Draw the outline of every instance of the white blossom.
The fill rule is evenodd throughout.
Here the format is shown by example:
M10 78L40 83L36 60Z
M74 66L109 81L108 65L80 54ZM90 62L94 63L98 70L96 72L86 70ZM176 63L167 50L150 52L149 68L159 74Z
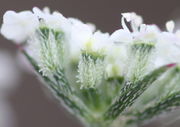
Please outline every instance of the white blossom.
M71 26L70 35L68 40L70 48L70 51L73 56L73 57L77 57L80 54L81 50L85 50L89 49L93 51L104 50L108 47L105 45L107 45L109 41L109 34L107 33L103 33L99 31L95 31L95 28L92 28L92 25L86 24L79 20L74 18L68 18L69 22L70 20Z
M133 64L134 61L131 60L136 58L131 58L130 52L130 48L133 44L138 43L152 44L156 44L159 36L160 32L159 28L155 25L149 25L143 24L143 20L142 17L139 16L134 13L124 13L121 15L123 15L121 24L123 28L115 31L115 32L111 34L110 39L116 46L110 50L114 49L113 50L113 52L115 51L117 52L112 54L112 56L110 52L108 56L108 60L110 59L111 61L109 61L111 67L115 66L118 71L119 69L119 76L122 75L127 75L128 73L128 71L130 71L129 73L134 73L129 70L134 70L133 68L137 68L135 67L130 67L132 66L136 66L135 63ZM126 20L126 21L130 23L131 27L129 29L125 22L125 18ZM114 58L114 63L110 62L113 60L111 59ZM143 54L146 55L145 51ZM140 56L135 56L138 57ZM132 31L131 29L132 27Z
M156 25L147 25L143 23L143 18L135 13L134 12L126 13L122 13L122 19L121 21L122 29L117 30L110 35L107 33L103 33L99 30L96 30L95 26L89 23L85 23L75 18L66 18L60 13L56 11L51 13L49 8L45 8L42 10L34 6L32 13L31 11L25 11L17 13L12 11L5 12L3 24L1 29L1 33L7 38L15 41L16 42L22 42L27 40L28 44L24 46L26 50L40 65L43 69L41 70L46 70L44 64L42 64L45 58L41 59L44 54L41 53L43 47L36 32L43 26L63 33L63 40L61 40L64 47L69 54L70 61L73 60L79 60L82 50L100 53L106 55L107 73L109 76L113 76L113 68L117 69L117 73L119 76L127 73L130 61L129 62L130 56L129 57L130 52L129 49L134 43L140 42L148 44L152 43L155 47L153 58L150 58L152 63L153 67L158 67L162 65L174 62L180 62L179 57L179 45L180 35L178 30L173 34L174 28L174 22L170 21L166 23L166 32L161 31ZM49 37L51 37L46 40L51 48L47 48L52 50L54 59L58 59L60 52L57 47L55 37L51 31ZM56 64L60 64L58 60L53 60ZM128 27L127 23L129 23L131 27Z
M70 28L68 27L70 27L67 19L60 13L56 11L51 14L49 9L47 8L43 8L45 9L41 11L39 8L35 7L34 6L33 11L34 15L36 15L42 23L50 28L62 30L62 31L67 32Z
M125 24L124 20L125 18L127 22L130 22L132 30L135 31L137 31L138 27L143 23L143 21L142 17L138 15L134 12L129 12L131 13L122 13L122 17L123 15L122 20L122 25L126 30L127 26Z
M70 48L70 51L73 56L73 57L77 57L80 53L81 49L82 49L84 44L89 41L89 40L92 35L94 30L88 25L84 23L77 19L73 18L68 18L68 19L71 24L71 28L70 33L68 39L69 44Z
M116 77L124 75L124 72L126 72L127 58L128 57L127 54L126 45L116 44L112 44L114 45L109 46L109 48L106 59L107 64L106 69L107 77L114 77L114 76Z
M156 41L159 32L160 32L159 28L155 25L147 25L143 24L142 19L142 18L134 13L123 13L122 22L121 21L123 29L116 30L111 36L110 38L113 42L118 43L122 43L126 44L129 43L133 43L135 41L139 41L139 40L144 42L155 41ZM130 21L131 27L133 29L132 33L130 30L127 26L124 20L126 19L129 23Z
M164 107L159 110L155 109L161 106L173 106L178 103L171 103L174 105L167 105L163 103L179 99L179 93L173 93L179 90L178 84L179 80L180 46L180 30L174 31L175 25L173 21L166 22L166 31L162 31L155 25L148 25L143 23L143 18L134 12L126 13L122 13L122 17L121 22L122 28L117 30L111 34L102 32L89 23L85 23L75 18L67 18L58 12L50 12L49 8L40 9L35 7L32 12L26 11L17 13L9 10L4 16L3 25L0 32L7 38L16 42L27 42L20 46L20 48L33 66L39 76L46 82L49 89L55 94L57 98L63 102L72 113L77 114L82 121L89 126L111 126L111 121L117 118L119 114L124 113L124 115L130 114L139 116L126 119L127 116L122 116L122 124L131 123L140 122L161 112ZM12 68L7 64L9 68L4 68L4 60L0 64L0 71L2 71L2 75L0 75L0 81L6 83L11 74L16 75L14 72L9 73L8 70ZM170 89L169 93L161 91L162 95L152 95L157 92L145 93L151 86L158 89ZM158 103L149 104L151 107L146 107L146 102L151 102L154 101ZM132 106L135 102L138 98L137 104L138 108ZM149 109L156 111L148 114ZM139 103L144 109L139 108ZM138 100L141 96L143 99ZM163 87L167 84L168 87ZM145 104L143 100L145 98Z
M85 49L88 48L86 49L90 48L94 51L96 52L100 51L104 51L106 50L107 52L108 46L111 46L112 44L110 40L109 39L109 34L107 33L103 33L99 31L98 31L94 33L93 34L89 39L89 41L85 42L85 46L84 47Z
M33 13L29 11L25 11L17 13L13 11L7 11L4 15L3 20L3 24L1 30L1 34L7 38L16 42L16 43L20 43L26 41L34 32L37 27L38 27L39 23L38 19Z
M158 43L156 45L156 58L158 58L154 61L156 66L158 67L166 64L173 63L180 63L180 38L178 38L175 34L167 32L163 32L163 33L159 35L158 39Z

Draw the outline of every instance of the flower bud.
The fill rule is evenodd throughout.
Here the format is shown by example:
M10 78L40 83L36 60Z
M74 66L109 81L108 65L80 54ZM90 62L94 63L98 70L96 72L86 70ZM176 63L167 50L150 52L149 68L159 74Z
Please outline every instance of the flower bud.
M81 57L80 60L78 67L78 69L79 75L77 76L79 80L78 81L81 85L81 89L85 88L86 89L90 88L94 88L101 84L102 80L104 76L105 67L104 62L104 55L100 54L97 52L92 52L82 51Z

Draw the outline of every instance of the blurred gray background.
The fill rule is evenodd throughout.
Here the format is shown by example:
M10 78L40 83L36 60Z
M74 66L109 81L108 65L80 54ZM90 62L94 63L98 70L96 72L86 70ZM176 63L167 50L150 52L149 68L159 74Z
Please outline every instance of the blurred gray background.
M151 24L156 23L163 29L165 22L171 19L177 20L176 19L180 18L180 0L0 0L0 21L2 24L2 16L6 10L14 10L19 11L24 10L28 10L35 6L42 8L46 6L50 7L52 11L53 10L57 10L61 12L64 16L69 17L75 17L80 19L85 22L91 22L96 24L97 28L101 29L104 32L112 32L117 29L121 27L120 22L120 14L123 12L135 11L136 12L144 17L146 23ZM22 79L17 86L13 91L8 97L8 101L11 107L14 112L16 121L13 127L81 127L78 121L69 115L64 109L57 105L57 102L50 98L46 95L41 83L37 79L34 75L22 71ZM4 49L8 50L12 54L16 54L16 46L9 42L0 35L0 50ZM151 124L147 125L149 127L160 126L157 121ZM176 122L170 125L172 127L179 127L177 119Z

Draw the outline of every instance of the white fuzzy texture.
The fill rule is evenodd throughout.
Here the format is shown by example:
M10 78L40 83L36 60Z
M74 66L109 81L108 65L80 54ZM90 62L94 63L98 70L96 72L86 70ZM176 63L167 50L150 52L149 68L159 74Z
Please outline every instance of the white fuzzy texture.
M79 75L77 76L78 80L78 82L82 83L81 84L81 88L80 86L81 89L85 88L85 89L89 88L93 88L97 87L101 83L104 76L104 61L98 58L96 59L98 60L93 60L89 55L88 58L84 58L82 55L79 63L78 68Z

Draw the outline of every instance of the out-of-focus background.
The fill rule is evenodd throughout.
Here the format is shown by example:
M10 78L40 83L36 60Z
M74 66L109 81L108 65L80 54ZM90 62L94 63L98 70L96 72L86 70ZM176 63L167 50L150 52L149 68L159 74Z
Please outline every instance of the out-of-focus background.
M9 41L0 36L0 62L2 66L0 70L0 127L81 127L78 121L72 117L60 106L59 107L57 103L51 96L47 96L46 91L36 77L36 76L30 73L25 69L23 69L19 66L24 66L19 62L21 57L16 58L18 53L15 46ZM46 6L50 7L53 10L57 10L67 17L75 17L80 19L85 22L91 22L96 24L97 28L101 29L104 32L112 32L117 29L121 27L120 22L121 13L124 12L134 11L143 16L146 24L156 24L163 29L165 22L171 19L178 21L180 17L180 0L0 0L0 23L2 23L2 19L3 15L6 10L16 10L14 11L28 10L35 6L42 8ZM146 125L146 127L156 127L154 126L163 127L179 127L180 125L178 114L180 118L180 113L176 111L175 113L169 115L172 120L173 117L173 120L165 124L163 122L170 118L165 118L160 121L159 119L154 121L150 124ZM5 73L9 71L7 70L12 70L8 73Z

